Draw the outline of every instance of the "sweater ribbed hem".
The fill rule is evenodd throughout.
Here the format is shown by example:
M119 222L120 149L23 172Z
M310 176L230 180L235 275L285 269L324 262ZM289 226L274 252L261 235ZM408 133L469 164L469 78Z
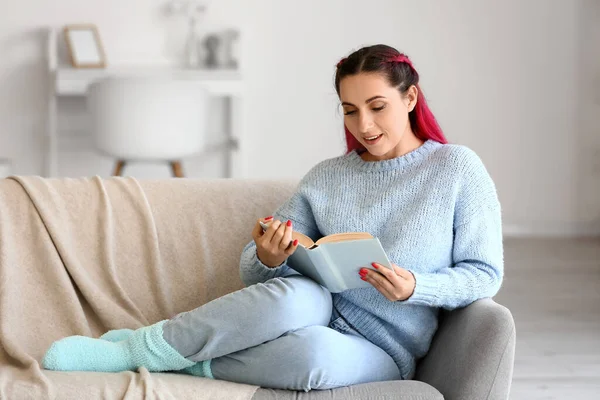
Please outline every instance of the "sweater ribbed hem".
M431 307L435 307L438 302L438 294L440 291L439 283L437 281L435 274L429 273L423 274L411 271L415 277L416 283L415 290L409 299L405 300L406 303L418 305L422 305Z
M334 300L335 306L341 315L352 316L352 321L347 322L350 327L354 329L362 335L368 335L368 340L381 348L392 357L399 369L402 379L411 379L414 375L416 367L415 359L406 348L403 347L401 343L396 340L392 341L394 348L388 347L390 343L389 337L389 333L383 326L383 321L376 317L365 313L363 309L347 301L341 301L338 299Z

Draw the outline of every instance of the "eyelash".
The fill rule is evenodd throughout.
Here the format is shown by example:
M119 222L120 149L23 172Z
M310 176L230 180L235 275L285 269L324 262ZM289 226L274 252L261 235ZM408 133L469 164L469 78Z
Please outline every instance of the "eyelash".
M380 107L373 108L373 111L379 112L383 110L386 106L384 105ZM357 111L347 111L349 112L345 112L344 115L351 115L355 113Z

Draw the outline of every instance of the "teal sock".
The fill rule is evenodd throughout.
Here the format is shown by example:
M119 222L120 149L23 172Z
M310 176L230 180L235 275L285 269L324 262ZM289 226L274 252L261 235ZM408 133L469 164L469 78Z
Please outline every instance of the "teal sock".
M117 342L80 336L72 336L54 342L46 353L42 361L42 365L45 369L65 371L91 371L116 372L129 370L134 371L143 366L151 372L160 371L174 371L183 369L187 367L192 367L195 363L182 356L165 341L163 337L162 326L167 320L138 329L131 333L127 339Z
M179 373L200 377L206 377L214 380L210 366L210 360L205 360L207 361L198 362L191 366L174 372ZM131 329L114 329L116 330L111 330L100 336L100 339L112 342L117 342L125 340L135 331Z
M102 335L99 339L105 340L111 342L117 342L125 340L135 331L131 329L117 329L115 330L111 330Z
M53 343L46 353L42 361L43 368L51 370L66 371L93 371L116 372L136 369L131 356L123 342L115 343L83 336L70 336Z
M179 373L191 375L199 377L204 377L214 379L210 366L211 360L207 360L198 362L191 366L177 371L175 373Z

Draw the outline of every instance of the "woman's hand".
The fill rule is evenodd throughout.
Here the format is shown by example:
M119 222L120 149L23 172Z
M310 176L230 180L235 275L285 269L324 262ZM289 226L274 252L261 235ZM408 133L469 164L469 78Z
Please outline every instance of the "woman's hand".
M362 279L368 282L384 295L389 301L402 301L407 299L413 294L416 284L414 276L411 272L392 263L395 272L384 266L377 263L371 263L375 270L371 270L366 268L362 268L359 273Z
M292 240L292 222L288 220L286 223L282 223L278 220L274 220L264 232L258 220L252 232L252 236L257 246L257 256L262 263L271 268L279 267L288 257L294 253L298 245L298 240ZM269 217L262 220L268 223L273 217Z

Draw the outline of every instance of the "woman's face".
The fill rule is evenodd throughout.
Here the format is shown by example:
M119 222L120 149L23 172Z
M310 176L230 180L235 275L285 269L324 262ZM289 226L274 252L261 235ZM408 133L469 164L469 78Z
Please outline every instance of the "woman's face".
M360 73L343 78L340 83L340 98L343 109L345 125L355 138L363 145L374 160L390 159L403 154L404 148L417 139L411 129L408 114L415 108L417 96L417 90L415 86L411 86L404 97L397 88L391 87L383 76L375 73Z

